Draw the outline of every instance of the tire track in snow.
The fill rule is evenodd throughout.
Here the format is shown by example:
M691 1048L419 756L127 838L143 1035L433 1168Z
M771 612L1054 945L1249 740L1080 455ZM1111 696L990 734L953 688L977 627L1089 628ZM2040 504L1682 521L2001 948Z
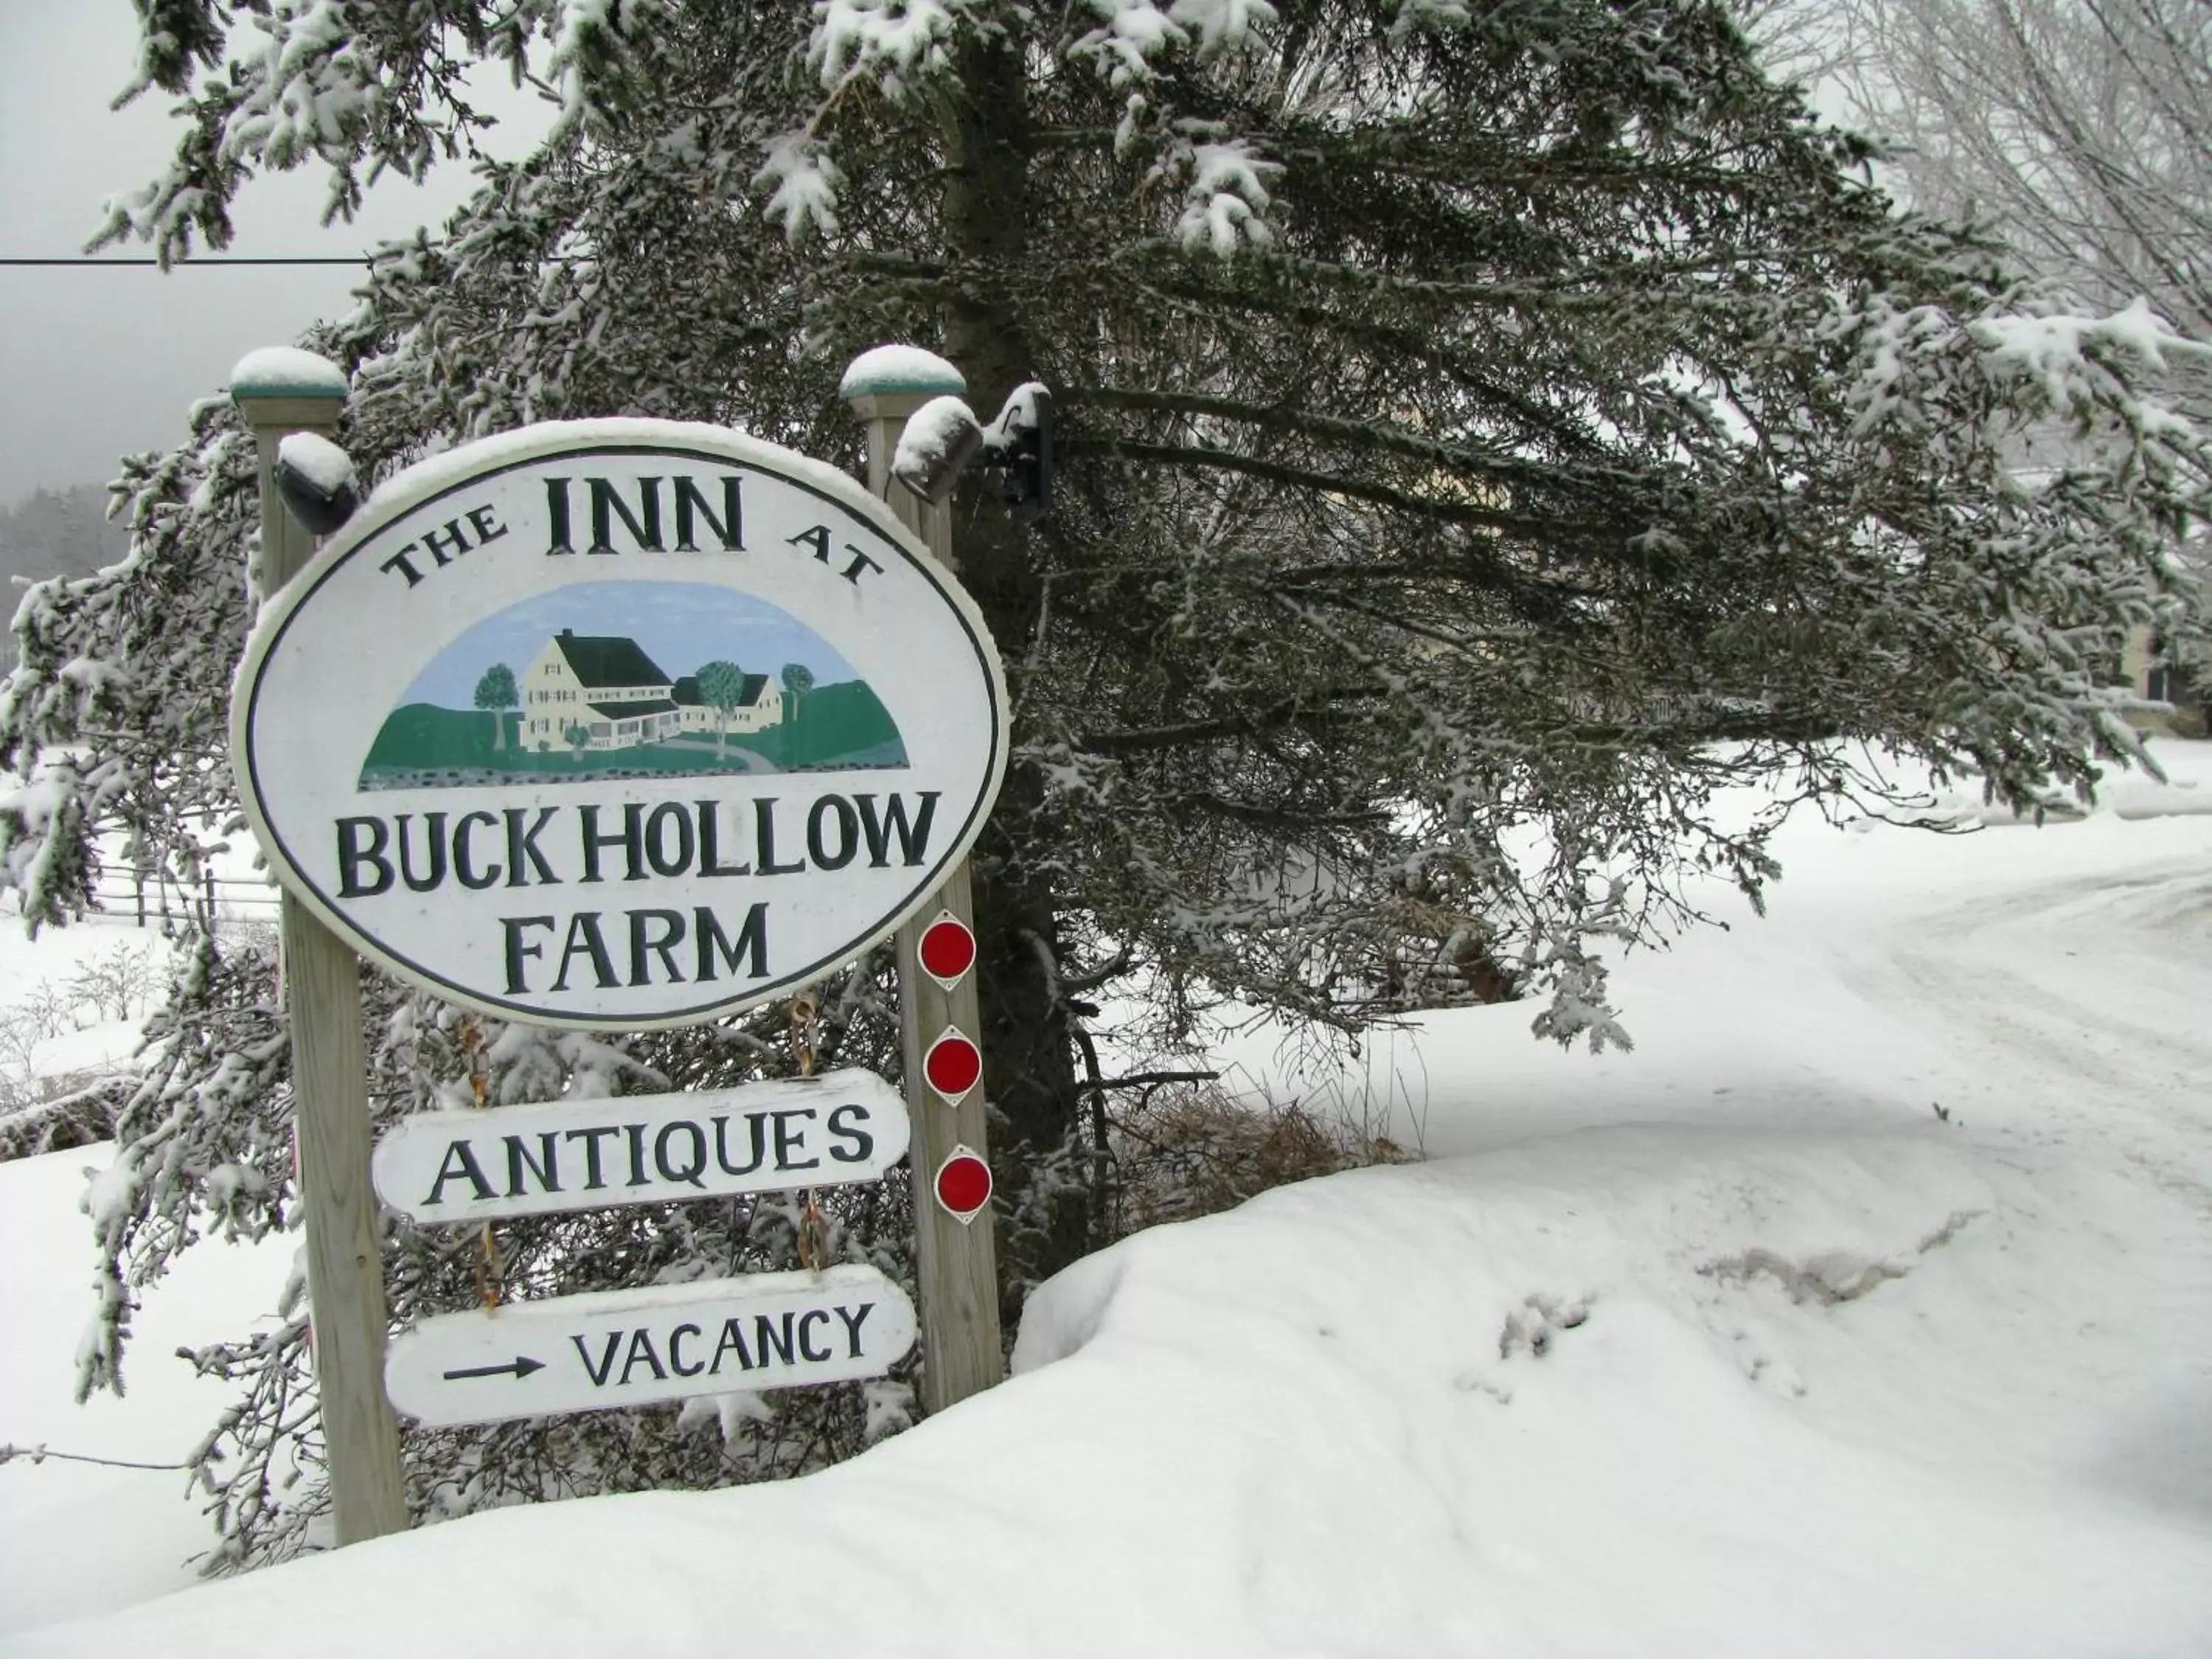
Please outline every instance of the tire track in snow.
M1986 895L1896 922L1873 940L1873 951L1840 965L1853 990L1896 1018L1966 1047L2008 1095L2033 1103L2051 1140L2069 1143L2086 1133L2122 1152L2161 1188L2212 1214L2212 872L2196 863L2048 882Z

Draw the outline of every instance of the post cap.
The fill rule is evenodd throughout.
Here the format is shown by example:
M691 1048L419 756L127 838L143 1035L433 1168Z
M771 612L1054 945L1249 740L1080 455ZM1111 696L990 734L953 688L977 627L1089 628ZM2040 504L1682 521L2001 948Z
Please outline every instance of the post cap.
M888 343L868 349L853 361L840 382L840 396L849 403L870 397L908 396L922 398L963 394L967 390L964 378L955 366L942 357L919 347L901 343Z
M293 346L260 348L242 356L232 371L229 390L233 401L251 398L295 399L343 399L349 390L346 374L338 367L322 356Z

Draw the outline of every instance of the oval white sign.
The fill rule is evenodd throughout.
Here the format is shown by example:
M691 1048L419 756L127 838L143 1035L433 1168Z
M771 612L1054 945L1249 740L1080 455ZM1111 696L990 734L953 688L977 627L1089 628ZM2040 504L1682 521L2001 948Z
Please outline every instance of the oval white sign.
M1004 772L1006 739L1003 677L987 627L948 572L860 485L830 466L720 428L652 420L544 423L452 451L399 474L266 606L251 639L233 692L232 755L248 818L283 884L357 950L439 995L509 1019L622 1030L696 1022L801 987L882 939L924 904L979 834Z

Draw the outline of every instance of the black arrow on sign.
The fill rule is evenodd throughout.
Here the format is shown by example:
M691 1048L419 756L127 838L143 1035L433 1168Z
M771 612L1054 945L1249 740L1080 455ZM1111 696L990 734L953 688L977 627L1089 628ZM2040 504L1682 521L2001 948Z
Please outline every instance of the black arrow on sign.
M489 1365L449 1370L442 1373L443 1380L460 1380L510 1374L519 1379L546 1366L544 1363L523 1356L518 1356L511 1364Z

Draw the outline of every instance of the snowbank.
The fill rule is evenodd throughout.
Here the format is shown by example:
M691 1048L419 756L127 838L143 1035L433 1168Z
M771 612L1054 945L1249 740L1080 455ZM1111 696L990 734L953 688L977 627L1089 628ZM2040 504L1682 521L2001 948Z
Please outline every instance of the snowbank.
M247 1630L305 1632L330 1659L429 1644L474 1655L725 1655L735 1646L876 1654L1668 1656L2141 1656L2212 1651L2212 819L2132 811L2197 799L2212 745L2160 744L2175 781L2129 791L2083 822L1944 836L1792 826L1772 916L1632 960L1618 987L1638 1048L1592 1058L1532 1043L1524 1006L1439 1015L1376 1038L1354 1067L1297 1072L1255 1043L1247 1062L1314 1097L1362 1103L1437 1161L1340 1176L1270 1194L1230 1215L1146 1234L1063 1273L1031 1303L1011 1382L832 1471L780 1486L593 1501L485 1515L16 1638L19 1655L199 1655ZM3 1558L37 1563L46 1539L11 1522Z
M140 1020L109 1021L40 1041L31 1052L28 1068L32 1076L43 1079L65 1079L88 1074L106 1075L128 1068L135 1059L142 1037Z
M2205 1286L2172 1279L2148 1309L2107 1292L2129 1252L2095 1239L2116 1223L2185 1243L2198 1224L2185 1204L2018 1155L2002 1161L1932 1121L1924 1131L1854 1138L1625 1127L1426 1167L1367 1171L1269 1195L1234 1215L1145 1235L1063 1275L1030 1312L1010 1383L829 1474L780 1486L575 1504L481 1516L21 1639L19 1655L199 1655L242 1629L309 1631L331 1659L422 1640L473 1655L726 1655L739 1632L748 1646L896 1654L2130 1654L2188 1651L2212 1630L2212 1544L2202 1509L2167 1510L2142 1459L2113 1458L2099 1422L2163 1363L2148 1340ZM2072 1337L2085 1315L2112 1322L2101 1341Z
M191 1252L133 1319L137 1334L125 1371L129 1394L74 1405L76 1338L94 1310L92 1238L78 1203L88 1174L112 1159L112 1143L0 1164L0 1298L9 1337L0 1356L0 1443L131 1462L175 1464L185 1457L228 1401L222 1383L198 1378L174 1350L238 1335L274 1309L293 1257L289 1242L247 1248L210 1245ZM213 1537L182 1472L111 1468L58 1460L0 1464L0 1652L13 1652L11 1632L160 1595L195 1583L191 1559L210 1548Z

